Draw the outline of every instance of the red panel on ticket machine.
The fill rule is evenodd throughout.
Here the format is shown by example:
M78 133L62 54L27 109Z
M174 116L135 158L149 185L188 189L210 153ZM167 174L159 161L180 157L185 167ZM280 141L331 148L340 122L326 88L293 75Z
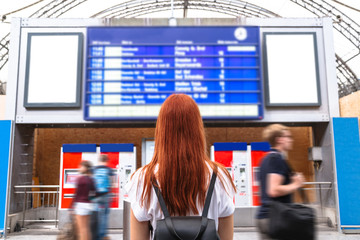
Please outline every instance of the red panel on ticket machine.
M247 143L214 143L214 160L222 165L227 168L233 179L237 189L237 193L234 200L236 207L247 206L251 206L251 200L250 173L250 159L247 153Z
M259 173L259 169L261 162L263 158L270 150L270 146L268 142L255 142L250 144L251 146L251 155L252 175L252 183L253 201L253 205L255 206L259 206L261 205L260 198L260 190Z
M61 197L60 208L67 209L65 208L70 208L75 192L76 188L76 180L79 175L78 168L81 161L85 160L89 161L93 163L97 161L97 149L96 144L63 144L61 158L61 171L60 175L61 179L60 186L61 184L60 195Z

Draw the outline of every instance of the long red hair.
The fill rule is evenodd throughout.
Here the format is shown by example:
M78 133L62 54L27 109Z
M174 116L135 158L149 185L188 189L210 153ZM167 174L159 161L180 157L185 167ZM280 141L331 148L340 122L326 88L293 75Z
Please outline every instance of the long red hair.
M197 202L200 206L204 206L210 173L207 162L216 174L218 169L226 174L235 190L235 187L227 170L210 160L206 151L206 143L204 127L198 106L192 98L184 94L174 94L167 98L160 110L156 125L155 136L155 147L153 159L148 165L144 166L142 173L144 176L144 186L141 199L141 205L149 208L152 190L152 182L155 178L159 185L167 207L170 214L184 216L191 212L198 215ZM158 170L155 177L155 171L158 165ZM220 178L222 185L224 179Z

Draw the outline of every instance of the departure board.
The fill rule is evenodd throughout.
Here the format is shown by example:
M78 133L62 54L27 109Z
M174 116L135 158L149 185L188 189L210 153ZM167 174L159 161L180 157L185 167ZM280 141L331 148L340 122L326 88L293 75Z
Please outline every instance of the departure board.
M169 95L176 93L183 93L192 97L197 103L204 119L262 119L263 115L260 45L259 40L259 27L222 27L91 27L87 29L87 52L85 108L85 120L117 120L156 119L162 104Z

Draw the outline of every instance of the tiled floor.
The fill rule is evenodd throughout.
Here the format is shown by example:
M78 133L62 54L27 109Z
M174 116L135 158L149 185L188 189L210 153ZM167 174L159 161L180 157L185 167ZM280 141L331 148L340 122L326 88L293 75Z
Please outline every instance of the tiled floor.
M27 239L46 240L56 240L57 235L59 231L55 229L36 229L30 230L30 229L24 231L20 233L12 234L8 235L8 239L13 240L23 240ZM347 235L338 233L338 232L330 230L320 230L317 235L317 240L360 240L360 234L349 234ZM254 228L236 228L234 235L234 240L243 240L245 239L254 240L258 239L257 233ZM123 235L121 230L111 230L109 235L112 239L121 240L123 239Z

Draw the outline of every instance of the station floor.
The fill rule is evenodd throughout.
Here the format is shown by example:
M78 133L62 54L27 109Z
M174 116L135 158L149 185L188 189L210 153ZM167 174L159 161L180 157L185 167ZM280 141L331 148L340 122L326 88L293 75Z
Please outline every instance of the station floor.
M52 228L47 229L28 229L23 231L19 233L12 233L8 235L6 239L15 240L35 239L38 240L56 240L58 233L59 235L59 230ZM360 234L343 234L338 232L333 229L327 228L322 228L317 231L317 240L360 240ZM259 239L255 228L235 228L234 231L234 240L254 240ZM110 239L123 240L123 234L122 230L110 230L109 235Z

